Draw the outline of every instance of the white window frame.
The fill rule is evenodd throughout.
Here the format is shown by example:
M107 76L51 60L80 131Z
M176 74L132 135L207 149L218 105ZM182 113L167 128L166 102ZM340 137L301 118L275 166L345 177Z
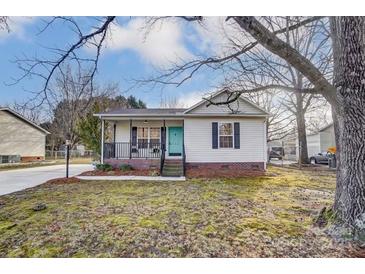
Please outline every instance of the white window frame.
M140 140L145 140L145 138L139 138L138 130L142 128L147 128L147 147L148 149L149 139L149 127L143 126L137 126L137 144L136 144L138 149L142 148L144 147L140 147L139 139Z
M234 123L232 122L218 122L218 148L221 149L227 149L229 150L234 149L235 146L234 141ZM225 136L230 137L231 135L232 139L232 147L221 147L220 142L220 138L221 136ZM220 126L223 124L231 124L232 134L230 135L221 135L220 132Z
M150 127L148 126L137 126L137 143L138 145L138 140L142 139L146 139L144 138L139 138L138 135L138 129L141 128L147 128L147 143L150 144L151 140L151 133L150 135L151 128L158 128L160 130L159 133L159 141L161 144L161 127L155 126Z
M148 134L148 142L150 145L151 141L151 128L157 128L159 133L159 145L161 149L161 127L153 126L151 127L149 127Z

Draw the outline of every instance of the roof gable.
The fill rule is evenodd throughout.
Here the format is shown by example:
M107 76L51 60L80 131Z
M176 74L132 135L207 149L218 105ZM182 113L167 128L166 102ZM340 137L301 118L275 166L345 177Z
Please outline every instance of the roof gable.
M46 134L50 134L50 132L49 132L31 121L27 119L18 113L9 108L5 107L7 108L0 108L0 111L6 112L7 113L24 122L30 126Z
M266 111L261 108L243 97L239 97L236 101L227 105L226 104L222 105L217 105L211 104L205 99L204 99L184 112L186 114L228 114L259 115L270 115ZM225 91L221 91L214 94L208 98L213 102L223 102L228 100L229 92Z

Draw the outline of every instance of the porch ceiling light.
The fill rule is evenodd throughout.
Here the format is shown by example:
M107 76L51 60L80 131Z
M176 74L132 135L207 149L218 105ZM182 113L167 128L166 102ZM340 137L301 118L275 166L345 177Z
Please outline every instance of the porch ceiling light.
M146 124L149 122L146 120L145 119L143 123Z

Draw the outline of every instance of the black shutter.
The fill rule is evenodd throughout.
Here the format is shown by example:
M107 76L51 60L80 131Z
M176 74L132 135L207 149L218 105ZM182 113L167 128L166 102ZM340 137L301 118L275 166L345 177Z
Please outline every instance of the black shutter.
M132 127L132 146L136 146L137 144L137 127Z
M165 127L161 127L161 149L164 150L165 150L166 144L166 134Z
M113 140L114 144L113 149L113 157L116 158L116 125L114 122L113 131Z
M240 149L240 124L239 122L235 122L234 125L234 148L236 149Z
M212 122L212 147L213 149L217 149L218 147L218 123L216 122Z

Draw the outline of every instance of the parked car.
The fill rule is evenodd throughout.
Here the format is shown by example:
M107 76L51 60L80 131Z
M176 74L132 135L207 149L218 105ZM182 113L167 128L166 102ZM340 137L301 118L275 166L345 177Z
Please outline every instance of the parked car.
M331 157L332 153L328 152L324 152L320 153L316 154L318 155L314 155L310 157L310 163L313 164L328 164L329 158Z
M272 158L277 158L278 160L282 160L283 154L283 148L281 147L273 147L270 152L269 155L269 160L274 159Z

